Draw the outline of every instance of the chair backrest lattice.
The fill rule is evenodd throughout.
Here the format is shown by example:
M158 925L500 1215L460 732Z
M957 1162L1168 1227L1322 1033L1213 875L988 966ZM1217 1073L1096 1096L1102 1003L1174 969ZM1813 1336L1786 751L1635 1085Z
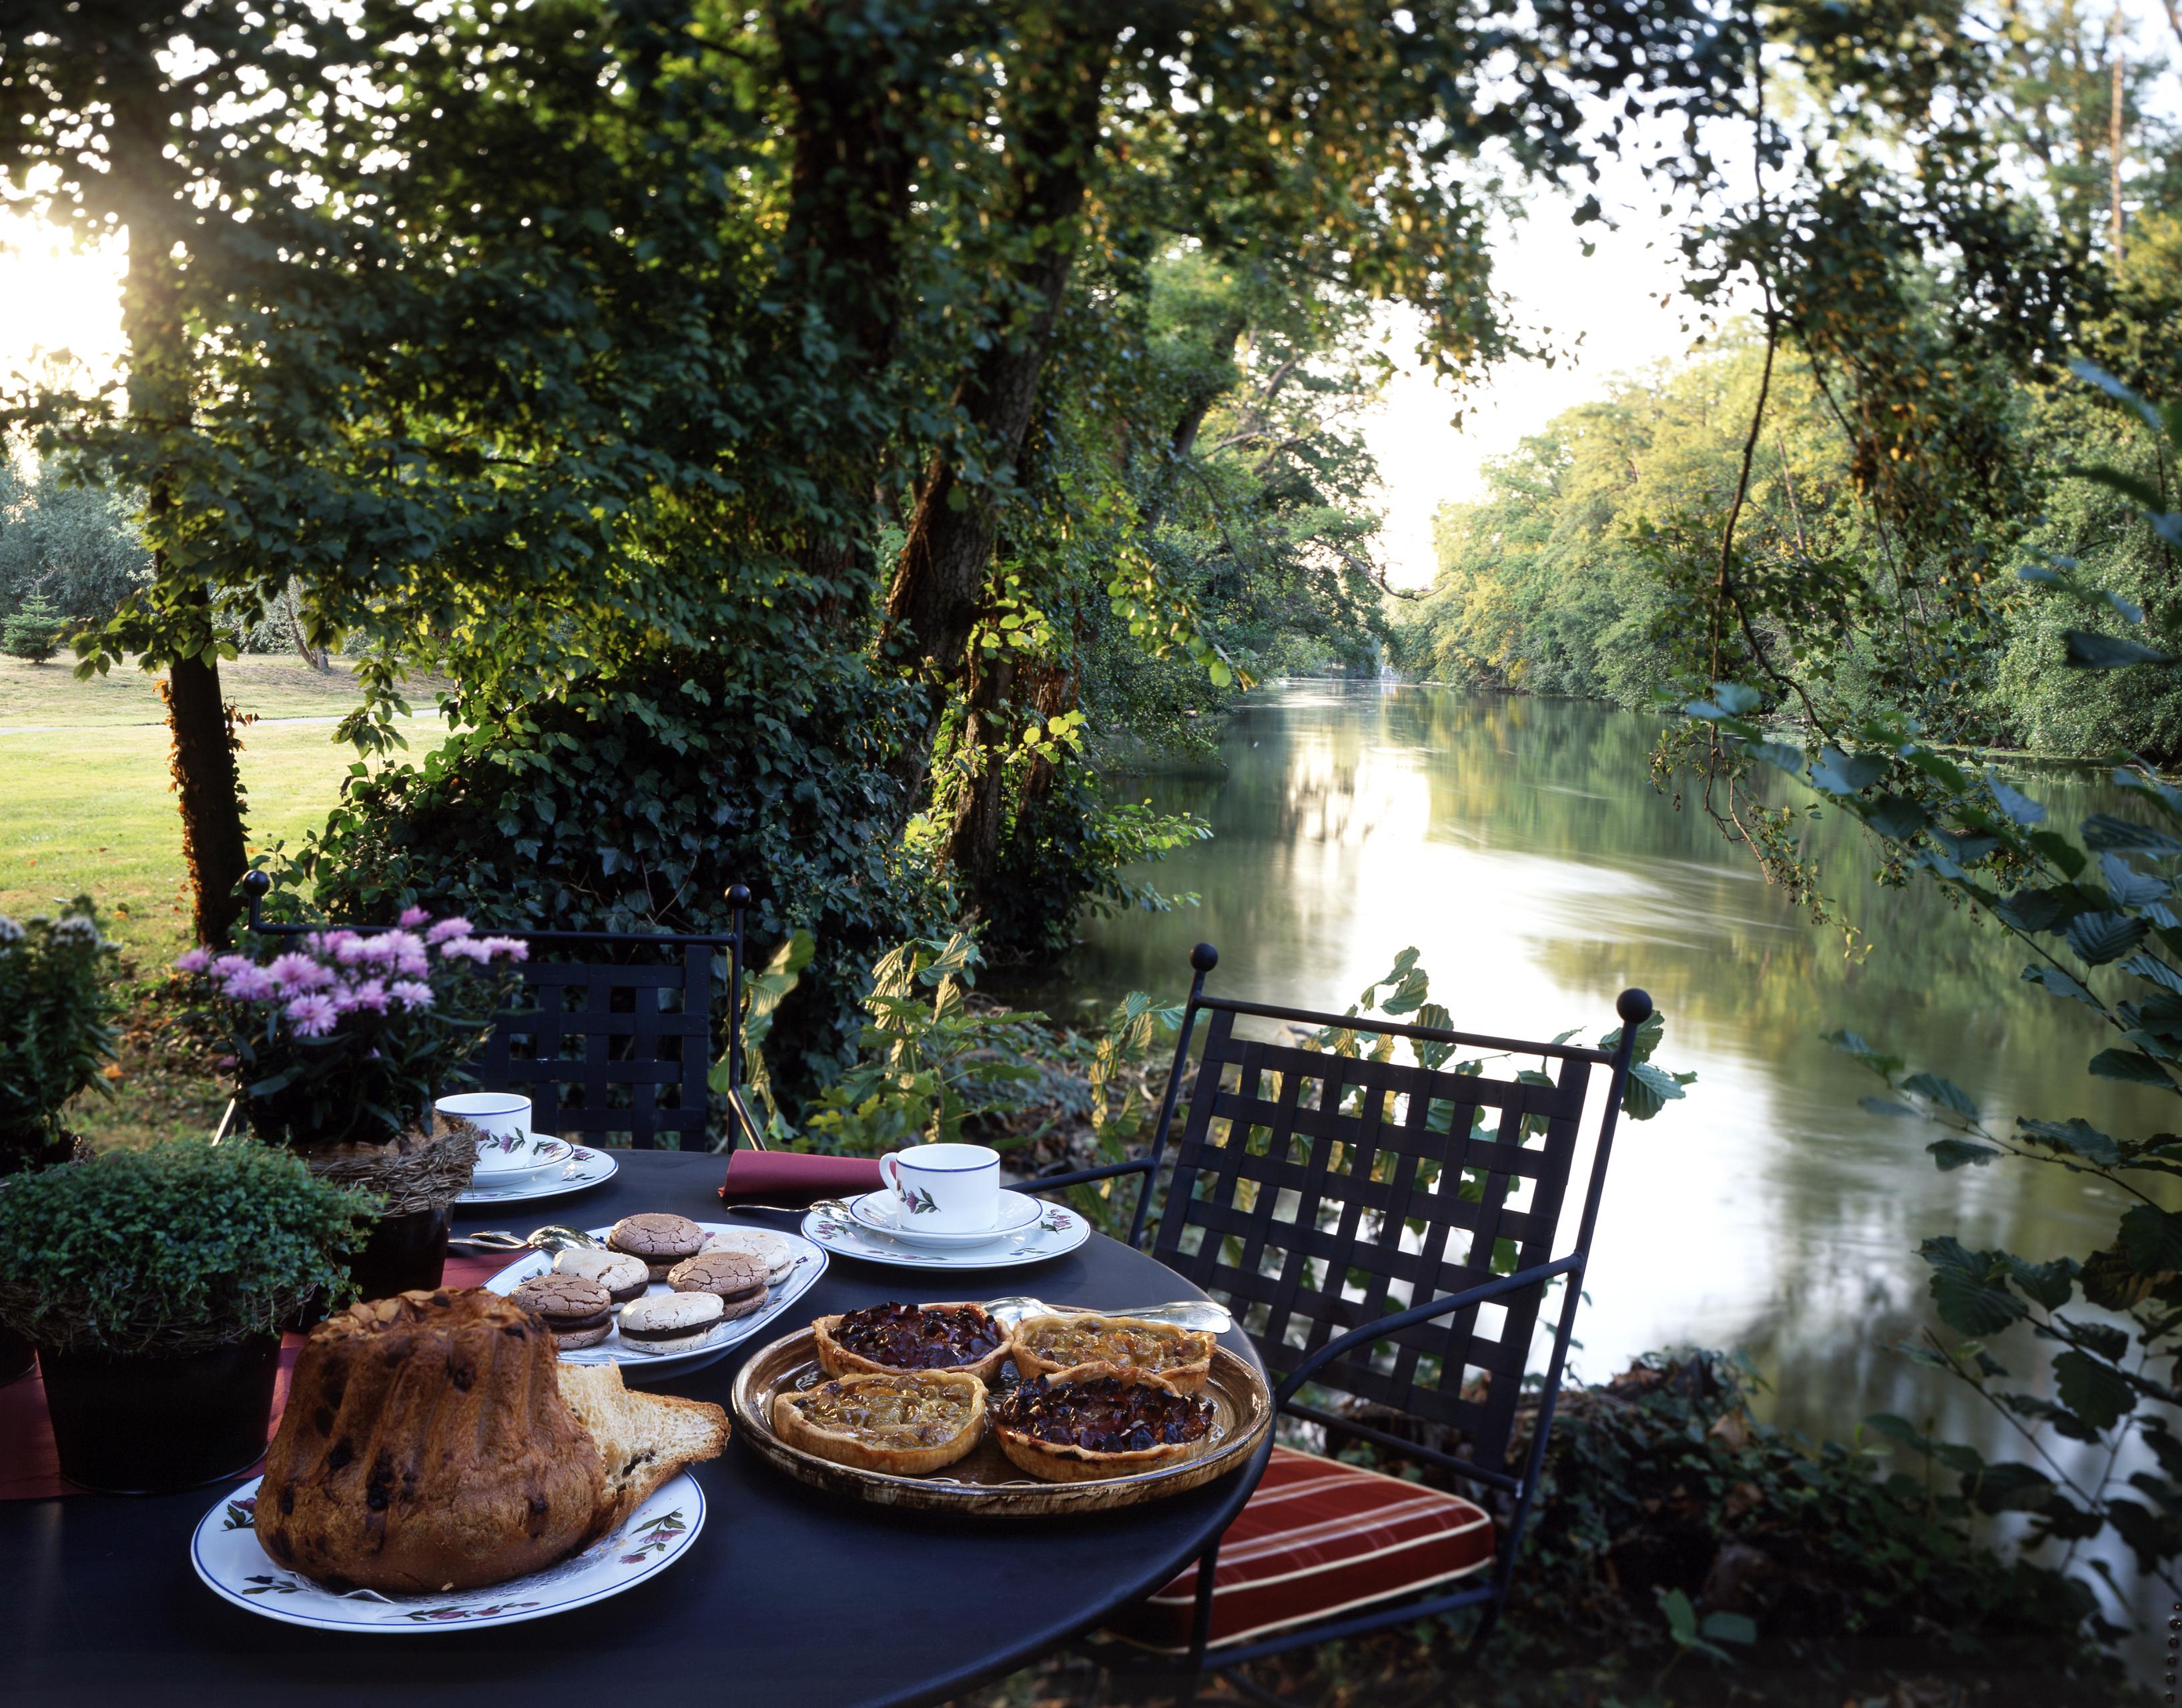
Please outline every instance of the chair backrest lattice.
M1348 1055L1236 1036L1234 1020L1249 1004L1207 1003L1212 1012L1154 1249L1165 1263L1229 1303L1275 1377L1350 1329L1548 1261L1573 1168L1586 1092L1599 1053L1540 1046L1559 1071L1540 1083ZM1492 1470L1504 1466L1546 1282L1448 1316L1408 1326L1330 1363L1310 1379L1315 1385L1450 1428L1465 1439L1462 1459ZM1337 1025L1363 1035L1416 1030L1343 1017Z
M702 1149L706 1141L713 976L710 948L678 945L672 960L603 964L533 959L522 966L523 994L517 1004L496 1015L485 1049L469 1071L484 1089L518 1092L531 1097L535 1130L603 1145Z

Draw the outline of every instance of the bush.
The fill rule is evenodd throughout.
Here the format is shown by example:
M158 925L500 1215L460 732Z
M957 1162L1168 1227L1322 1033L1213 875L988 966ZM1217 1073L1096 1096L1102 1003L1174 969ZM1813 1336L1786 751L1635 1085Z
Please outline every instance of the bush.
M41 595L32 595L0 626L0 645L11 655L42 665L58 650L64 621L63 614Z
M88 1086L111 1094L102 1072L114 1058L119 1004L114 991L119 953L99 930L95 906L88 896L79 896L58 918L35 917L22 924L0 915L0 1175L69 1159L75 1142L61 1125L64 1107Z
M376 1204L371 1195L320 1181L292 1154L252 1142L180 1139L14 1177L0 1194L0 1323L41 1344L68 1351L180 1356L279 1329L300 1307L320 1295L337 1296L350 1285L341 1257L358 1245Z

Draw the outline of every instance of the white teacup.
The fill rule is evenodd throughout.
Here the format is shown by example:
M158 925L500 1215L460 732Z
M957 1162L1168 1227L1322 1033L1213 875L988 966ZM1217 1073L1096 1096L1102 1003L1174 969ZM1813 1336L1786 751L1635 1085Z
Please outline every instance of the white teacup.
M999 1152L983 1146L938 1142L884 1155L879 1160L882 1180L895 1196L894 1211L903 1224L922 1232L967 1233L991 1229L998 1220L1000 1192Z
M483 1135L478 1144L475 1173L480 1175L529 1167L535 1162L530 1128L533 1105L529 1097L503 1092L477 1092L442 1097L435 1101L435 1110L441 1115L468 1121Z

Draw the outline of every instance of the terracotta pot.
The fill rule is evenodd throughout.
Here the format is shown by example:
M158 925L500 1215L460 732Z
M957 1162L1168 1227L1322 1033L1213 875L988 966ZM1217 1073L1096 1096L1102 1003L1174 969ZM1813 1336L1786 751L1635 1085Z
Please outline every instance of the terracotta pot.
M374 1226L367 1244L351 1261L351 1272L363 1299L384 1298L407 1290L435 1288L440 1285L451 1232L453 1205L382 1217Z
M237 1475L262 1456L266 1448L280 1349L277 1337L262 1336L206 1352L180 1357L115 1356L38 1349L60 1471L72 1482L101 1493L165 1494Z

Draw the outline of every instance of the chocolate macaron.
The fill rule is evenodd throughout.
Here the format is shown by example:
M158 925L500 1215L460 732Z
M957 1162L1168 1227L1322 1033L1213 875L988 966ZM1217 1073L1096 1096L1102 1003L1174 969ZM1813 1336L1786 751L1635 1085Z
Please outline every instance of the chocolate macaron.
M738 1318L761 1308L768 1297L767 1269L763 1259L752 1253L732 1251L701 1252L676 1265L667 1275L667 1285L678 1293L704 1294L719 1297L725 1318Z
M689 1219L670 1213L642 1213L621 1219L609 1231L606 1242L609 1248L635 1257L646 1263L650 1280L665 1280L668 1271L677 1263L701 1252L705 1238L703 1228Z
M510 1296L513 1302L540 1316L552 1333L559 1351L567 1351L597 1345L606 1339L612 1326L612 1304L606 1288L594 1280L573 1274L549 1274L529 1278L517 1285Z
M784 1280L795 1266L796 1246L786 1235L763 1229L736 1229L707 1234L702 1249L703 1252L741 1252L755 1256L766 1264L768 1284L777 1284Z
M723 1304L717 1295L705 1292L676 1292L645 1296L621 1307L618 1322L622 1345L630 1350L660 1355L701 1345L724 1320Z
M643 1260L625 1253L587 1247L562 1249L554 1259L555 1272L595 1280L605 1287L615 1305L624 1303L645 1294L650 1279L648 1266Z

